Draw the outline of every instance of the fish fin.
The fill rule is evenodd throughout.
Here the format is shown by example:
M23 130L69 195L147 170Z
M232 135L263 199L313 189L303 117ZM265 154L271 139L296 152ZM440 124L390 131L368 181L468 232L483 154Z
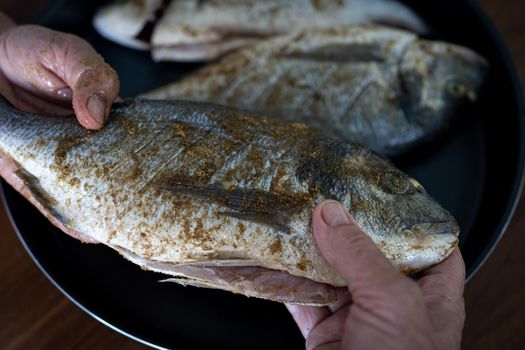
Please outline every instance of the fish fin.
M254 260L250 259L218 259L208 260L204 259L200 260L193 260L186 262L181 263L176 265L181 265L204 266L257 266L258 262Z
M175 282L180 284L200 287L220 289L243 295L276 301L296 304L313 305L319 306L332 304L337 300L336 288L330 285L321 283L302 277L292 275L284 271L276 270L258 266L207 266L183 265L165 262L158 262L143 258L124 248L115 246L116 250L127 259L147 270L158 272L174 276L173 278L163 280L163 282Z
M18 192L22 195L32 204L55 226L64 232L77 239L85 243L99 243L95 239L88 235L79 232L67 226L64 222L63 218L56 211L54 207L56 205L55 200L50 197L41 187L38 180L33 176L22 168L19 164L6 154L0 150L0 175Z
M243 295L286 303L316 306L323 306L335 303L337 299L335 287L317 282L301 277L294 276L282 271L274 270L261 267L205 267L185 266L185 269L174 269L169 274L174 274L178 277L164 279L159 282L174 282L186 286L190 286L219 289Z
M373 63L371 62L381 63L386 60L379 44L361 43L337 44L329 43L305 50L303 49L289 52L281 55L283 57L302 60L307 60L325 62L344 63L342 62L363 63Z

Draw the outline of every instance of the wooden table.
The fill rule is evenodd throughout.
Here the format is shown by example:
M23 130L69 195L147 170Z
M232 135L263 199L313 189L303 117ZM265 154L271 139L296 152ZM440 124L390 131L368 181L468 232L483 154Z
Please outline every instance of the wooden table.
M96 321L75 306L50 283L33 263L18 240L2 208L0 210L0 349L8 350L25 349L146 349L146 347L111 330ZM463 349L525 349L525 233L525 197L523 197L510 227L491 257L467 286L465 294L467 314L463 345ZM482 0L481 4L494 21L507 43L519 69L521 78L525 78L525 23L522 18L525 11L525 0ZM31 1L34 5L29 6L27 1L0 1L0 10L4 10L21 22L31 21L46 5L46 1Z

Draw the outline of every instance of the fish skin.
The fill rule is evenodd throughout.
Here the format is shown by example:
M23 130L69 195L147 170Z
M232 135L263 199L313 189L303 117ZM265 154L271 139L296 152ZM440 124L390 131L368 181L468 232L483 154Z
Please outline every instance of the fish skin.
M406 152L433 137L448 126L459 110L469 100L475 101L482 86L488 65L483 58L467 48L441 42L422 40L410 32L374 25L356 27L306 31L302 33L271 39L257 45L235 52L181 80L143 95L148 98L161 99L180 99L212 102L262 112L267 115L303 122L321 129L328 135L336 135L364 145L384 155L393 156Z
M0 100L0 174L19 191L65 232L105 244L147 269L169 273L177 279L185 276L187 284L214 287L273 300L315 305L329 304L334 301L334 287L346 285L344 281L323 258L315 244L310 225L312 209L325 198L338 200L349 209L357 222L398 269L406 273L421 270L444 259L456 245L459 228L451 215L428 196L419 184L395 168L389 161L358 145L325 136L303 124L253 117L254 113L211 104L176 101L155 101L135 99L114 104L107 126L96 132L84 130L73 118L51 118L19 112ZM274 296L267 288L267 278L289 280L292 286L311 286L309 291L293 287L283 293L282 283ZM228 269L255 267L253 283L245 276L235 281ZM210 271L221 275L220 280L210 276ZM158 264L170 264L167 269Z
M191 61L215 59L228 51L248 45L265 37L296 32L311 28L328 28L369 23L387 23L408 28L416 32L425 33L428 29L424 22L409 8L400 2L389 0L297 0L285 1L277 0L255 1L223 0L219 1L175 0L170 3L154 30L151 41L152 45L152 56L155 61L166 60Z
M159 0L147 1L119 1L103 7L98 11L93 20L94 26L101 35L122 45L143 49L151 48L154 60L197 61L214 59L229 51L248 45L270 36L286 34L310 28L320 28L355 25L365 23L378 23L395 25L420 33L428 33L428 27L412 10L400 2L392 0L292 0L288 1L274 0L257 1L253 0L227 0L217 1L183 0L164 1L164 5ZM149 44L137 39L139 32L151 18L155 17L155 10L167 5L161 17L156 20L154 31Z

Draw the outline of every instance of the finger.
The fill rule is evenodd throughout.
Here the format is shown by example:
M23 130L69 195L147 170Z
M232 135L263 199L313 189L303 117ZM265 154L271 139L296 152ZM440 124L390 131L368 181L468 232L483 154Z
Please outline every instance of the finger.
M73 116L74 112L71 107L63 106L52 101L48 101L40 96L35 95L30 92L15 86L11 89L10 93L6 94L5 96L17 109L28 112L53 116Z
M465 266L459 248L455 248L448 258L442 262L420 273L419 278L417 282L420 287L424 297L432 297L443 302L458 303L463 300L463 296L465 280Z
M419 273L418 278L419 276L418 282L423 290L423 294L440 292L439 293L448 294L454 293L456 295L463 295L465 280L465 265L462 256L458 247L456 247L448 257L442 262Z
M80 123L89 129L100 129L108 118L112 104L118 94L119 84L115 73L109 66L105 65L85 71L81 74L73 88L73 107Z
M422 348L430 342L424 330L430 329L430 324L423 314L425 306L416 283L396 270L366 234L358 226L342 205L334 201L327 201L320 204L314 211L312 224L317 244L324 257L347 283L353 300L345 326L348 330L342 340L342 345L351 348L366 348L373 338L375 348L385 348L395 343L401 348ZM410 336L399 338L405 334Z
M465 314L463 294L465 278L465 266L460 252L457 247L449 257L439 264L421 273L418 282L421 288L424 300L436 337L440 343L451 349L459 349L461 342L462 331L465 319Z
M352 298L350 293L349 293L347 288L339 288L336 290L337 296L337 302L333 304L327 306L329 310L333 313L335 313L340 309L345 306L347 306L352 303Z
M307 338L311 330L318 324L344 307L350 305L351 297L346 288L340 288L336 290L337 296L337 302L327 307L319 307L290 304L285 304L300 329L304 337Z
M303 336L306 339L310 333L313 328L322 321L331 315L331 312L327 308L323 307L318 307L302 305L290 304L285 304L288 310L292 316L299 328Z
M2 45L0 49L0 57L2 61L1 69L11 83L36 95L47 98L49 100L54 100L71 103L72 94L70 89L64 79L58 76L58 68L57 58L52 48L52 44L58 33L38 26L19 26L7 32L1 36Z
M335 342L321 344L312 349L319 350L339 350L343 347L342 346L340 341L335 341ZM306 348L309 349L311 348Z
M47 91L35 84L29 87L24 85L26 83L12 83L6 79L6 84L2 84L2 93L4 97L19 109L24 111L49 115L64 115L62 111L67 110L69 115L74 115L71 102L72 91L62 82L59 89L51 91ZM48 72L44 70L40 76L41 77L47 76Z
M102 127L109 114L110 109L113 102L118 95L119 89L119 81L115 71L108 65L104 61L88 43L78 37L67 34L60 34L61 37L55 40L54 50L59 61L64 63L62 72L58 75L64 79L73 92L73 107L80 123L88 129L98 129Z
M314 349L318 350L331 349L340 349L339 343L343 337L343 334L345 330L345 325L349 310L349 306L347 306L342 308L336 313L327 318L315 326L311 331L309 335L306 339L306 349Z
M322 203L315 208L312 221L316 242L321 252L328 262L348 284L349 289L355 300L358 290L371 290L384 291L388 286L401 280L403 276L394 268L372 241L358 226L342 205L335 201L328 200Z
M104 61L89 44L77 36L53 31L37 26L21 26L7 32L3 39L5 43L2 51L3 57L9 64L3 64L2 68L10 81L36 94L44 94L59 101L72 100L73 108L80 123L88 129L99 129L104 123L109 113L111 105L118 93L119 83L117 75Z

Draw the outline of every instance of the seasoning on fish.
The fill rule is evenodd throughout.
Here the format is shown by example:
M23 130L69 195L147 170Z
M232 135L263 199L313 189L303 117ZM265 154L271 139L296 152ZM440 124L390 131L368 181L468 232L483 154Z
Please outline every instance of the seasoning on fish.
M252 117L251 113L212 104L171 101L128 100L114 105L107 125L98 132L85 131L73 118L53 118L19 112L0 100L0 175L29 200L60 229L84 241L104 243L143 268L169 274L179 283L216 288L277 301L317 305L335 302L335 286L344 286L344 280L328 265L316 247L310 226L311 214L315 205L327 198L339 200L349 209L359 224L397 268L406 273L421 270L444 259L457 244L458 226L451 215L427 195L421 186L397 169L388 161L358 145L323 136L306 125Z
M405 152L442 131L458 113L458 109L466 102L476 100L486 72L487 65L484 59L469 49L442 42L422 40L412 33L379 26L366 25L357 27L310 31L272 39L229 55L182 80L144 95L148 98L206 101L262 112L267 115L299 121L321 129L328 135L336 135L362 144L382 154L391 156Z
M399 2L392 0L293 0L289 1L273 0L258 1L254 0L232 0L212 1L190 0L174 0L165 2L167 7L156 21L151 39L152 55L155 60L196 61L214 59L230 51L271 36L300 31L309 28L327 28L368 23L381 23L400 26L421 33L427 32L427 28L421 19L411 10ZM138 28L145 25L147 17L154 13L154 9L161 6L156 0L153 6L151 1L126 1L115 3L101 9L94 19L95 28L104 36L111 40L124 44L132 42L139 32ZM137 29L127 30L129 26Z

